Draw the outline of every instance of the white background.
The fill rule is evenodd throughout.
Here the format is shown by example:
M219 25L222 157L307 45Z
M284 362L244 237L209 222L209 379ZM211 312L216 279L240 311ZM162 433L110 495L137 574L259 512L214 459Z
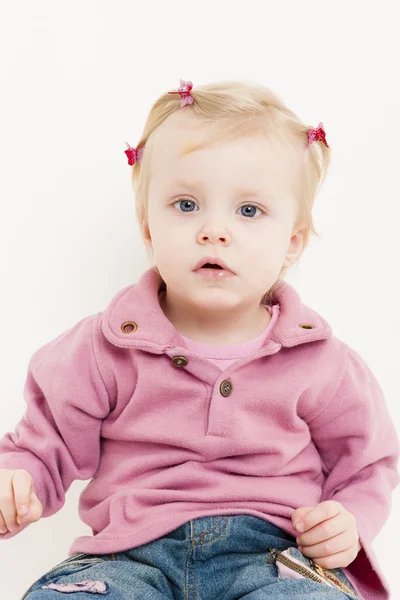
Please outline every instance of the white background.
M333 155L330 172L313 211L322 239L313 241L297 269L286 278L299 292L303 301L329 320L335 334L358 351L369 364L383 388L390 413L399 431L400 330L398 265L399 201L399 100L398 56L400 50L396 1L326 3L319 0L297 2L153 2L82 0L1 1L0 8L0 209L1 340L0 349L0 436L13 429L25 411L22 393L29 358L35 350L85 316L104 309L117 290L136 281L148 266L134 217L134 202L124 141L136 146L150 107L160 94L178 88L180 78L199 84L224 79L259 81L279 94L306 124L317 126L322 120ZM18 600L33 582L65 557L75 537L92 533L78 518L78 496L88 482L75 481L67 493L65 506L54 516L38 521L10 540L0 541L0 598ZM398 569L399 489L395 489L391 516L372 544L396 598L400 596Z

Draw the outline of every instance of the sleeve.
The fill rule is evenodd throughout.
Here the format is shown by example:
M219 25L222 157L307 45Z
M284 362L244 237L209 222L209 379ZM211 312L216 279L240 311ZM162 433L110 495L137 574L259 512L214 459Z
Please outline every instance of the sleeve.
M96 355L99 349L93 332L99 321L99 314L87 317L36 351L30 359L24 389L24 398L27 405L25 413L13 432L6 433L0 440L0 469L25 469L32 475L36 494L43 506L43 517L48 517L57 512L65 503L65 493L75 479L85 480L91 478L97 470L100 458L100 439L102 421L110 412L108 393L98 366ZM12 537L22 529L4 534L2 538Z
M345 345L345 358L342 375L336 392L326 406L308 422L311 435L320 455L325 476L321 500L336 500L355 516L362 546L369 545L382 528L390 513L392 501L392 492L399 483L400 478L397 465L400 451L399 439L388 411L381 387L366 363L354 350Z

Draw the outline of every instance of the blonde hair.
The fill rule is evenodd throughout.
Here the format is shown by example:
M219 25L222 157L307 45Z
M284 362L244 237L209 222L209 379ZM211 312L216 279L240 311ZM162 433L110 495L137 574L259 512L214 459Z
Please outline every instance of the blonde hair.
M293 111L270 89L258 83L250 83L239 81L220 81L194 87L191 91L194 103L183 108L212 125L212 135L206 140L185 149L183 155L219 142L224 142L243 136L262 133L275 136L298 153L301 159L299 172L294 180L294 189L298 202L299 209L293 230L304 228L304 244L298 260L308 244L311 234L320 237L314 226L312 210L316 196L326 176L330 161L330 149L321 141L315 141L307 149L308 129L315 126L305 125ZM143 133L136 148L146 147L141 162L136 162L132 168L132 180L136 204L136 214L142 235L147 221L148 192L151 170L152 143L155 133L163 122L173 113L180 110L181 98L179 94L170 94L166 92L157 99L151 109L144 127ZM282 277L286 274L287 268L282 267L279 277L268 293L269 297Z

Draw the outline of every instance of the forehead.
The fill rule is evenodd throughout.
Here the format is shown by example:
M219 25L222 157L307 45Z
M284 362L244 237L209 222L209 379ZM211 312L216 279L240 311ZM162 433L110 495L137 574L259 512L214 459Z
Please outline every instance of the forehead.
M299 167L299 157L292 148L286 145L279 138L264 133L242 136L227 140L212 142L213 134L217 131L215 123L208 123L190 111L183 110L171 114L158 129L153 139L152 158L152 176L163 186L167 184L187 178L193 181L200 178L206 183L208 179L214 183L228 180L235 186L248 185L250 181L256 181L257 185L270 188L278 186L282 189L289 189ZM206 142L208 147L186 153L201 142Z

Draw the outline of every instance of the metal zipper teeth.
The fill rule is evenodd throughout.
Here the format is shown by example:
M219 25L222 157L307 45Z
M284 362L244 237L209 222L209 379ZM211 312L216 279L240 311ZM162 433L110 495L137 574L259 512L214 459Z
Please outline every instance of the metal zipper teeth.
M296 563L293 562L288 558L284 555L282 555L278 552L271 549L269 549L274 559L279 561L308 578L309 578L319 583L321 583L320 577L319 577L309 572L309 570L304 567L300 566Z
M292 561L286 556L281 554L280 552L270 548L270 551L274 559L279 561L296 571L309 578L321 584L321 578L331 582L342 591L350 595L355 598L359 598L346 584L337 578L332 574L329 575L336 581L332 582L324 573L319 571L319 569L323 569L318 565L314 565L318 573L320 573L320 577L314 576L307 568L300 566L296 563Z
M312 568L324 578L326 579L341 589L341 590L350 595L354 598L359 598L359 596L353 592L353 590L349 588L346 584L339 579L330 571L329 574L325 574L325 569L319 565L313 563ZM333 583L332 579L334 580Z
M97 557L90 558L90 557L83 558L87 555L83 553L77 556L73 556L66 559L60 563L44 574L40 576L40 580L44 577L48 577L52 573L61 568L65 565L66 566L77 563L84 564L96 564L97 562L101 562L104 560ZM33 583L25 593L21 600L25 600L25 599L31 591L34 584Z

